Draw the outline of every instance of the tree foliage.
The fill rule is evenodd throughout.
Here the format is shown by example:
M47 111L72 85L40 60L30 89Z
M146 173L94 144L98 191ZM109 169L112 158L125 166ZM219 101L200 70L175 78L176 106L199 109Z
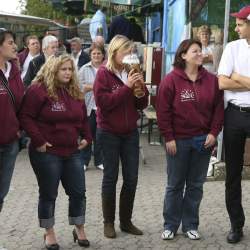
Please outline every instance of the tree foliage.
M19 0L21 6L23 6L23 10L22 13L28 15L36 16L38 17L47 18L55 20L59 20L64 23L67 21L70 21L70 23L74 22L74 18L69 16L64 13L63 9L59 10L58 9L54 9L50 1L40 0Z

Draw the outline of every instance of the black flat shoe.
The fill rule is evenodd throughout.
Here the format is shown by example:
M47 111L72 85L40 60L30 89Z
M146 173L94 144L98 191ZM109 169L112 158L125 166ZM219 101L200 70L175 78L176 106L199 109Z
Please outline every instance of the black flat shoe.
M231 229L227 236L227 242L233 244L234 244L240 241L243 236L243 232L242 228L231 228Z
M78 239L78 236L75 229L72 231L74 242L76 242L77 241L79 246L85 247L89 247L90 245L89 241L86 239L80 240L82 239Z
M45 246L47 250L59 250L60 248L59 244L56 243L52 244L47 244L46 241L46 234L44 234L44 238Z

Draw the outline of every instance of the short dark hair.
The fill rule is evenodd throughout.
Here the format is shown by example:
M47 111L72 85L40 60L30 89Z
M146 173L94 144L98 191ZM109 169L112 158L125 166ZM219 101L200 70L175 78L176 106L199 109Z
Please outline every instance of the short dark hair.
M4 29L5 28L0 28L0 46L3 44L5 40L7 35L8 35L12 36L15 41L15 35L12 31Z
M202 47L202 45L200 41L196 39L185 39L187 40L183 40L179 46L175 55L175 57L173 65L174 67L182 69L185 69L186 65L186 63L184 59L182 58L182 54L185 54L188 50L193 44L197 44L201 49Z
M26 37L26 45L28 46L30 40L33 39L34 39L39 41L38 37L35 35L30 35Z
M104 46L102 46L97 43L93 42L90 47L89 51L89 55L91 55L92 51L95 49L97 49L101 51L104 57L105 57L105 51Z

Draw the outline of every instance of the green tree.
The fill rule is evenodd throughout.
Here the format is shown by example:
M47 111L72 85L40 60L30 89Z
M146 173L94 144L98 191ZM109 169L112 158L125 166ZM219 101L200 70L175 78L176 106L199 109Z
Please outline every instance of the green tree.
M57 9L54 9L51 3L51 2L43 0L19 0L20 6L22 6L23 10L22 13L28 15L36 16L38 17L47 18L55 20L59 20L63 23L68 22L69 20L70 24L74 24L74 18L75 17L66 15L62 8L61 10Z

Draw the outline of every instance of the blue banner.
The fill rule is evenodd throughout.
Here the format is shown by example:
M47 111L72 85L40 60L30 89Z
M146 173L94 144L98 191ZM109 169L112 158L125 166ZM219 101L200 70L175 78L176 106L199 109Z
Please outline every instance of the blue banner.
M180 43L183 38L185 38L186 12L186 0L165 0L164 3L164 7L163 28L162 45L165 50L165 56L166 60L165 62L166 68L166 72L170 72L173 60L176 50Z

